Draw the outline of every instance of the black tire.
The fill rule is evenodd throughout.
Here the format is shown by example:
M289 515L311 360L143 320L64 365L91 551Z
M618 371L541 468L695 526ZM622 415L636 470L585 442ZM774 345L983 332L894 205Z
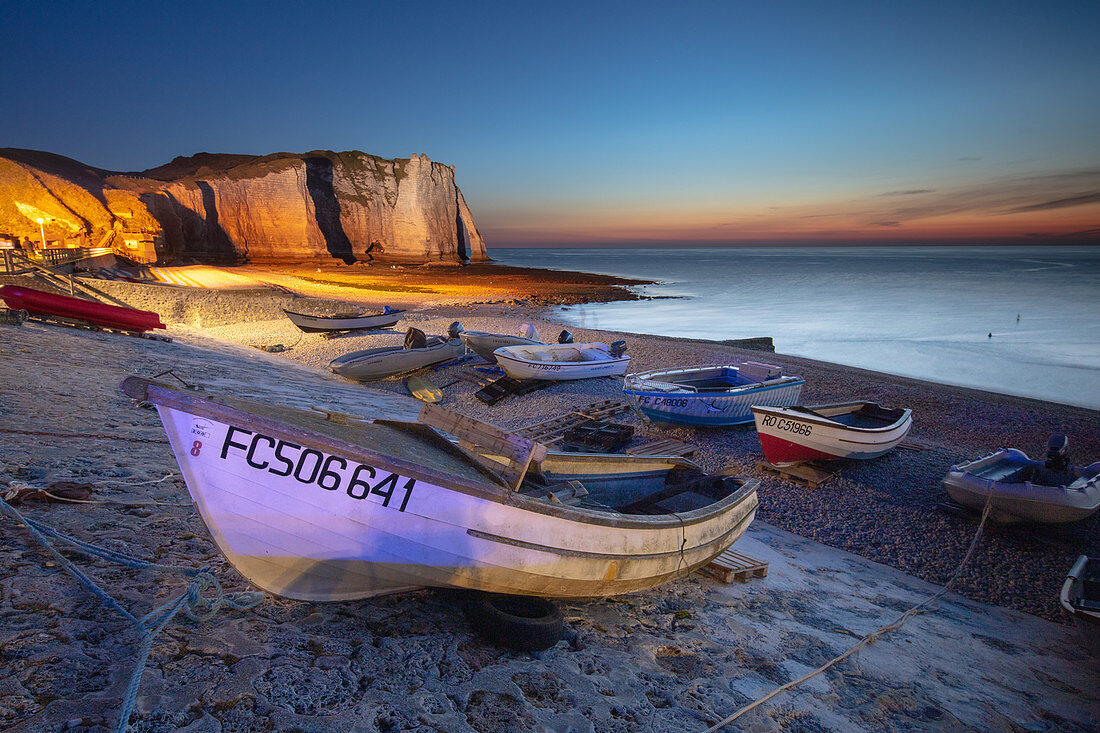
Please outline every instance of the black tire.
M550 648L563 638L564 620L558 607L549 600L533 597L500 594L480 593L467 602L466 613L472 627L480 634L496 644L510 648L527 651L536 651Z

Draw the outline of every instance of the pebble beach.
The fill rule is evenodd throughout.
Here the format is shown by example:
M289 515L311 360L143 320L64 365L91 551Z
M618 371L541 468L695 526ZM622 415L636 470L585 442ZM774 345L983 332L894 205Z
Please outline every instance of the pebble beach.
M632 371L679 365L763 360L805 377L804 403L865 399L914 410L909 448L848 466L825 486L812 490L756 468L763 457L753 427L703 430L655 425L628 411L614 420L633 426L637 440L671 438L697 446L693 460L709 471L728 469L760 480L758 517L737 549L770 563L768 577L728 586L699 575L626 598L563 605L570 637L544 653L499 650L472 633L449 594L427 590L353 603L311 604L267 596L254 610L224 612L200 624L178 619L154 642L131 721L132 730L489 730L704 731L743 705L821 664L933 592L953 574L978 528L975 519L937 510L946 496L939 482L950 466L1009 446L1040 456L1051 433L1068 434L1078 465L1100 457L1100 412L921 381L721 343L572 328L576 342L626 340ZM623 296L622 281L555 275L556 282L517 284L502 276L491 289L449 267L454 287L423 291L429 272L399 271L380 289L349 287L330 275L248 268L243 272L270 287L221 290L111 283L101 286L112 298L162 314L171 343L33 323L0 327L0 414L4 427L0 487L70 481L91 484L94 504L21 504L28 517L90 542L165 564L212 567L228 592L249 590L217 551L193 509L155 413L138 408L116 388L123 376L163 373L217 392L299 406L326 405L360 416L414 419L419 409L400 377L362 385L329 374L327 362L352 350L400 344L409 325L439 335L456 319L468 330L517 334L529 322L549 341L561 330L548 306ZM744 716L729 730L1090 730L1100 716L1097 663L1081 649L1056 600L1065 572L1079 554L1100 554L1100 527L1096 519L1044 532L1022 526L989 526L950 596L832 670ZM54 563L14 521L6 517L0 539L7 562L0 572L0 616L5 635L0 660L0 728L7 730L106 730L112 726L137 652L134 634ZM477 359L427 373L444 392L443 407L511 430L597 401L621 397L621 380L597 379L563 383L489 406L475 399ZM301 332L279 312L294 294L361 305L409 308L405 319L390 330L325 337ZM181 584L156 572L91 563L89 574L124 602L144 611L180 592Z

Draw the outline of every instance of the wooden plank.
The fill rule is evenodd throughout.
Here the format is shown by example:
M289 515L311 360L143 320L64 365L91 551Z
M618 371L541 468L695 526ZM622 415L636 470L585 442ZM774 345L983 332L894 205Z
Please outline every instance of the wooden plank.
M819 488L840 473L843 469L830 467L814 462L806 462L785 466L777 466L766 461L761 461L756 464L757 469L772 473L797 483L801 483L812 489Z
M765 578L768 573L768 563L751 557L735 551L730 547L705 566L699 569L700 571L724 583L729 583L734 580L744 583L756 578Z
M547 447L540 443L500 429L495 426L474 419L433 404L425 404L418 418L421 423L449 433L459 438L459 447L464 449L473 458L499 476L513 490L518 489L531 463L540 464L546 459ZM476 447L508 459L508 465L502 469L499 463L487 460L477 452Z
M661 439L628 449L623 452L633 455L670 455L686 457L694 455L697 451L697 446L672 439Z

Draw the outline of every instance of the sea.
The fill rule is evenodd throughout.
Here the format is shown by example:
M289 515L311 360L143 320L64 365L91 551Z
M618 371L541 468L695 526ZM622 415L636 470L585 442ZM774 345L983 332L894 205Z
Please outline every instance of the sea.
M577 305L559 308L555 317L567 326L716 340L771 336L778 352L932 381L1100 409L1100 247L986 247L959 246L684 248L492 248L489 256L502 264L607 274L657 282L636 288L647 300Z

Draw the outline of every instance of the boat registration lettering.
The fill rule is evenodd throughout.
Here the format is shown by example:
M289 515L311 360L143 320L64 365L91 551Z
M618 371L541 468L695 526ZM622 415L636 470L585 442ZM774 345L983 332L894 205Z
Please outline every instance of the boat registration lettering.
M687 407L688 403L687 398L676 398L656 396L638 396L639 403L648 406Z
M763 415L761 422L764 427L771 427L776 429L801 435L807 436L812 433L812 426L809 424L795 421L770 415Z
M233 426L228 427L219 458L228 460L231 448L239 451L250 468L282 477L290 477L302 484L317 486L324 490L333 492L341 490L352 499L363 500L371 496L380 497L382 506L388 507L397 494L401 500L397 510L402 512L406 510L416 480L369 466L349 461L339 456L325 454L317 450Z

